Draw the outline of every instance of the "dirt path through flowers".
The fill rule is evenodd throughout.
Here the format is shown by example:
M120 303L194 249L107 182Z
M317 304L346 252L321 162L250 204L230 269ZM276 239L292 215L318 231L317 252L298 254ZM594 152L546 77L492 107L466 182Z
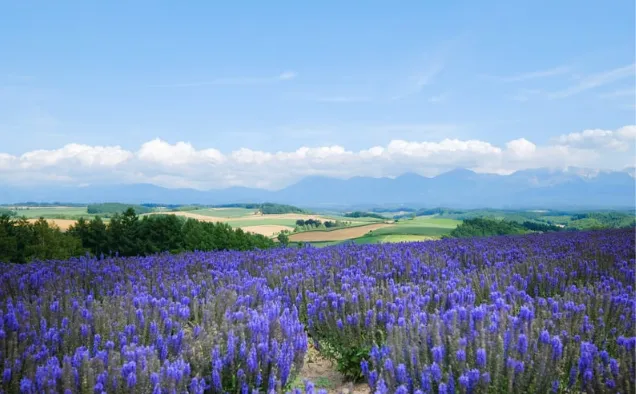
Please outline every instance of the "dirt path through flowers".
M322 357L318 351L310 344L305 359L304 365L299 375L292 386L301 388L304 387L304 380L311 380L314 384L315 392L320 389L326 389L331 394L370 394L370 389L366 383L362 383L354 384L350 382L346 382L341 374L335 369L335 363Z

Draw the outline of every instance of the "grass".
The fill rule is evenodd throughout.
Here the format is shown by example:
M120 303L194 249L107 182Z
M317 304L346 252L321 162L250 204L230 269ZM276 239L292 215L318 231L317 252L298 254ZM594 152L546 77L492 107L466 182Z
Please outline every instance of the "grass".
M353 222L349 225L338 227L332 227L328 228L324 227L316 228L300 229L294 233L317 232L328 232L359 227L361 227L376 223L382 223L376 220L375 222ZM295 220L294 223L293 228L295 225Z
M239 208L228 208L224 209L210 208L201 209L189 211L194 214L213 217L220 217L237 218L241 217L250 216L254 214L255 210L251 209Z
M335 388L337 385L328 378L324 377L318 377L311 379L313 384L314 384L314 388L319 389L325 389L330 390ZM292 382L291 387L293 389L304 389L305 387L304 379L300 375Z
M411 242L417 242L433 240L439 238L432 236L417 235L405 234L388 234L384 235L366 235L361 237L348 240L340 241L312 242L310 244L315 247L324 247L337 245L348 242L352 242L356 244L369 244L388 243Z
M393 235L406 236L408 235L426 237L430 238L433 237L437 238L450 233L461 221L453 219L430 217L419 217L415 219L399 221L395 226L379 229L372 232L371 236L384 236Z
M344 242L346 242L351 241L349 240L347 241L334 241L314 242L303 242L303 244L309 244L315 247L324 247L338 245Z
M406 225L398 226L383 228L372 231L372 235L413 235L433 237L440 237L443 235L449 234L452 230L452 228L433 227L420 226L416 225L411 226Z
M336 220L350 222L360 222L369 223L378 222L382 222L383 220L375 218L367 217L361 217L355 218L333 215L326 215L321 217L330 220ZM392 218L386 218L386 220L390 220Z
M404 225L413 226L431 227L440 228L444 228L453 229L463 222L455 219L446 218L442 218L434 216L422 216L411 220L402 220L398 222L398 226Z
M419 235L401 234L388 234L386 235L369 235L354 239L352 241L357 244L368 244L387 243L410 242L416 242L427 241L435 239L437 237Z
M36 219L42 217L49 219L78 219L81 217L89 218L95 216L87 213L87 207L28 207L28 209L23 209L13 210L19 217L23 217Z
M322 247L336 245L346 242L353 242L357 244L369 244L399 242L413 242L439 239L441 236L449 234L462 221L453 219L434 217L420 217L410 220L404 220L397 222L394 226L382 228L373 231L360 237L344 241L314 242L310 244L317 247Z
M293 228L296 224L296 220L292 219L285 219L279 218L269 219L266 217L259 217L252 220L251 219L245 220L227 220L226 223L233 227L245 227L249 226L270 225L277 225L288 226Z

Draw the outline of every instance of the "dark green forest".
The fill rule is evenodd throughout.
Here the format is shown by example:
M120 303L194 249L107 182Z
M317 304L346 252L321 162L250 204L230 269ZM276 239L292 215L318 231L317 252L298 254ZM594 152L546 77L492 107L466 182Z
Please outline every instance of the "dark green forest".
M527 221L520 223L515 221L503 220L498 220L483 218L476 218L472 219L468 219L464 221L450 233L449 237L461 238L470 237L523 234L533 232L549 232L562 231L563 229L555 225L538 223Z
M137 214L149 213L153 210L147 206L134 205L119 203L102 203L98 204L89 204L87 207L87 213L93 215L99 214L101 216L109 215L120 214L124 213L128 208L133 208Z
M354 211L354 212L345 213L344 215L345 217L354 218L361 218L366 217L380 219L386 220L387 218L377 213L371 212L358 211Z
M265 203L237 203L227 204L213 205L212 208L242 208L249 209L260 210L262 214L274 214L297 213L308 213L307 211L302 209L295 206L283 204L271 203L267 202Z
M139 217L131 207L122 214L115 214L107 224L99 217L89 220L81 219L67 231L63 232L43 219L30 223L24 218L15 219L7 215L0 216L0 262L26 263L33 260L64 259L89 253L96 256L109 255L129 256L146 255L161 252L169 252L176 253L184 251L237 250L264 249L274 247L275 243L265 236L247 233L240 229L235 229L224 223L201 222L172 215L156 215Z

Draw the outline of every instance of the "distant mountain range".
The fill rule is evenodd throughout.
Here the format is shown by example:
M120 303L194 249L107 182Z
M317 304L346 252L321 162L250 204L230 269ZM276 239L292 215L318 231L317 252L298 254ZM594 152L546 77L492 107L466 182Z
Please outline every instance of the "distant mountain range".
M148 184L129 184L80 187L40 187L20 188L0 185L0 203L5 204L30 201L39 202L91 203L100 202L183 204L213 204L259 202L269 202L293 204L303 207L339 207L401 205L414 207L497 208L564 208L594 209L607 208L634 208L636 201L636 185L632 169L621 171L593 171L577 168L563 170L536 169L519 171L510 175L480 174L464 169L458 169L430 178L411 173L407 173L395 178L353 177L345 180L317 176L304 178L299 182L277 191L242 187L203 191L191 189L170 189Z

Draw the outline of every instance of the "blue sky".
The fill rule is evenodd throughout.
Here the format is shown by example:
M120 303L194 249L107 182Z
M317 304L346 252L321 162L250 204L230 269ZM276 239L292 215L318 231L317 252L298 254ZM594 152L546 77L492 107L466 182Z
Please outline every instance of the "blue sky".
M18 179L18 168L37 168L39 176L79 182L85 179L70 171L58 157L91 164L90 173L98 173L95 162L112 162L100 156L116 147L123 152L119 157L144 176L129 181L148 180L160 184L173 183L176 171L159 170L138 159L144 146L164 153L167 161L187 145L187 155L201 159L201 152L217 151L224 158L238 152L263 155L336 146L355 153L378 146L387 150L392 141L409 142L420 155L396 169L381 165L366 175L389 175L402 169L431 174L463 163L482 171L502 172L537 165L539 158L522 165L484 163L476 159L432 161L430 151L456 152L454 147L421 144L440 144L445 138L454 141L480 141L505 150L508 142L523 139L548 150L563 135L594 130L615 134L589 133L585 146L561 145L579 149L595 149L596 161L565 160L554 165L585 165L602 168L622 168L634 162L631 128L619 134L618 129L635 123L634 32L634 1L458 1L436 2L324 1L309 5L296 2L128 2L0 2L0 136L0 164L5 162L5 181ZM181 184L202 187L240 183L244 170L239 159L217 169L234 182L181 176ZM338 176L357 175L324 170L301 154L304 161L294 172L296 178L317 172ZM609 137L623 144L619 155L599 150ZM79 159L69 143L100 153L95 157ZM50 152L36 164L28 163L29 154L43 150ZM292 177L266 182L263 186L281 184Z

